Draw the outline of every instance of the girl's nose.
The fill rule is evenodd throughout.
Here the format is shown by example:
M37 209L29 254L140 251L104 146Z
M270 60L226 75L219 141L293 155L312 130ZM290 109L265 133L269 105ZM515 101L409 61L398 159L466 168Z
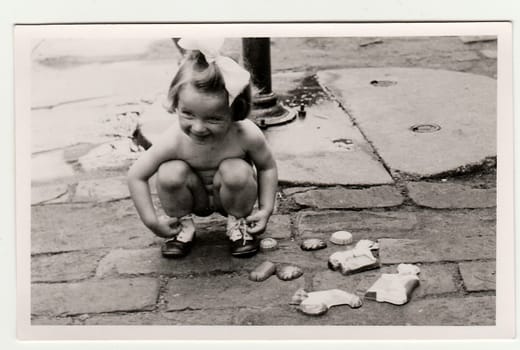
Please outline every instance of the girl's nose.
M193 122L192 127L192 131L197 132L202 132L206 130L204 123L201 121L197 121L197 120Z

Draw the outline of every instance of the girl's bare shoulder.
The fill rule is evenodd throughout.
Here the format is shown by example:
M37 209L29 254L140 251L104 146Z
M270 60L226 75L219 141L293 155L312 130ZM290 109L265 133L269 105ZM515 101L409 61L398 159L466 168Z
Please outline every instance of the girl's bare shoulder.
M252 121L248 119L238 121L234 123L237 135L239 137L245 141L252 141L260 139L264 139L264 135L258 126Z
M177 123L174 123L158 136L153 144L154 148L161 152L165 152L174 155L182 146L182 138L181 131Z

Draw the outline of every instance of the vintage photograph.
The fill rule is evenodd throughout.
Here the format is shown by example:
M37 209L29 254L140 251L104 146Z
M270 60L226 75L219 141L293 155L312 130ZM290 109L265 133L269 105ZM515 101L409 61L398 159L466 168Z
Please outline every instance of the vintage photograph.
M497 295L497 106L497 35L407 35L393 36L331 35L221 36L209 30L198 35L112 36L108 25L105 36L89 36L88 25L81 35L32 35L29 45L30 116L30 248L30 326L143 326L495 326Z

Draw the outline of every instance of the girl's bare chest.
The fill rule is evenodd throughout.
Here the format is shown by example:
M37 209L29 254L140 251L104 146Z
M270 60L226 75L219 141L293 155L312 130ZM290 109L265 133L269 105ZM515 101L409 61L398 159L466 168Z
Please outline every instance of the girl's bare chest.
M180 158L187 162L193 169L200 170L216 170L221 162L226 159L235 158L245 159L246 155L245 151L237 145L219 145L215 146L201 147L186 149L182 150L182 154L180 154Z

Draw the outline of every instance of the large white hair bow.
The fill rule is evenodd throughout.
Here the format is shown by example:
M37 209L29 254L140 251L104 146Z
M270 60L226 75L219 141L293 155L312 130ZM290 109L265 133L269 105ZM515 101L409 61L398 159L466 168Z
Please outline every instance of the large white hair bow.
M178 42L179 46L187 50L198 50L204 55L207 62L210 63L214 62L221 72L229 98L229 106L233 103L234 99L238 96L249 83L250 79L250 73L229 57L220 55L219 51L224 41L224 38L181 38Z

